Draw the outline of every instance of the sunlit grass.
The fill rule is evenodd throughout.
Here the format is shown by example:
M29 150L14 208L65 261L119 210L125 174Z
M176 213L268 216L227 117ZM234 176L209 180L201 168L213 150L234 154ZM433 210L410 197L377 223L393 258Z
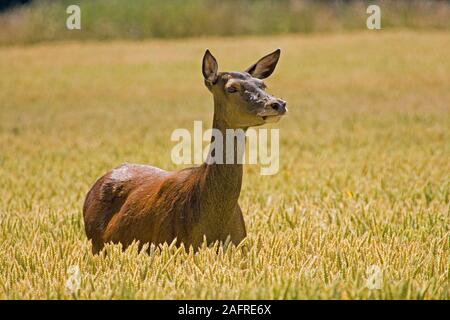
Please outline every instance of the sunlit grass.
M351 299L371 298L420 299L449 299L450 81L450 39L448 33L388 33L383 31L348 35L266 38L207 39L180 41L45 44L28 47L1 47L0 56L0 298L195 298L248 298L281 299L316 298ZM221 70L243 69L263 54L279 46L283 51L279 66L267 83L270 91L289 102L289 115L279 123L281 143L280 173L273 176L259 176L259 166L246 166L241 201L249 238L238 248L203 248L197 254L169 245L139 253L136 244L123 253L119 245L107 247L107 255L93 256L84 232L81 208L85 194L99 175L123 162L149 163L168 169L179 168L170 162L170 134L176 127L192 128L194 119L210 124L212 116L212 99L202 83L200 61L206 46L217 56ZM81 269L81 288L72 294L65 289L68 267L75 265ZM368 267L377 265L383 273L382 287L376 290L366 288Z

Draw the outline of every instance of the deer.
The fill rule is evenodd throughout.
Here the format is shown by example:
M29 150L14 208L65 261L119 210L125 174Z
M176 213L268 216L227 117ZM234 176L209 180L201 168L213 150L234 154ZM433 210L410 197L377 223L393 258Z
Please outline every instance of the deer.
M197 250L206 239L208 244L227 241L237 245L247 236L243 214L238 202L242 185L243 171L242 161L237 161L236 143L234 146L233 163L205 162L201 165L170 172L149 165L125 163L108 172L97 180L87 194L83 206L83 213L86 236L91 241L93 254L99 254L107 243L121 244L124 250L136 240L141 248L145 244L158 246L167 243L174 243ZM202 72L205 86L213 96L214 108L212 127L223 133L225 143L227 129L240 129L245 132L248 128L278 122L287 112L286 102L267 93L264 81L275 69L281 53L280 48L261 58L243 72L218 72L218 62L207 48L202 61ZM224 160L230 150L222 148Z

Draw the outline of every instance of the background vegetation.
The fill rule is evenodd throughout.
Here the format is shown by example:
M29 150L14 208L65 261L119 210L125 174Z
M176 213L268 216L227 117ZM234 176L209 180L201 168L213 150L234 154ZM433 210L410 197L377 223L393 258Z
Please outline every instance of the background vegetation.
M413 0L351 1L334 0L326 1L300 0L234 0L230 1L214 0L135 0L131 1L115 0L65 0L57 1L35 0L28 4L0 14L0 44L13 44L72 39L82 40L91 39L105 40L110 39L134 39L213 36L258 35L321 32L339 32L347 30L366 30L366 9L369 4L379 4L382 11L382 29L402 28L450 30L450 3L446 1ZM71 4L79 4L82 12L82 31L70 31L65 28L67 6Z
M450 40L448 32L390 32L385 30L344 34L245 38L96 42L44 43L31 46L2 46L0 54L0 298L122 298L275 298L342 298L449 299L450 269L449 197L450 183ZM81 210L85 194L98 176L125 161L152 164L168 169L177 169L170 161L170 134L175 128L192 126L194 120L203 120L209 124L212 117L212 99L202 83L200 62L206 46L217 56L221 70L241 70L272 48L281 47L283 51L276 73L267 81L270 91L288 101L290 114L279 123L281 142L280 172L273 176L259 176L259 166L246 166L241 201L249 235L244 249L232 247L227 249L204 248L196 254L166 245L147 254L138 252L135 246L122 253L119 246L109 246L107 255L93 256L85 236ZM79 266L81 274L81 288L73 293L65 289L69 266ZM384 273L380 290L367 289L368 270L374 264Z

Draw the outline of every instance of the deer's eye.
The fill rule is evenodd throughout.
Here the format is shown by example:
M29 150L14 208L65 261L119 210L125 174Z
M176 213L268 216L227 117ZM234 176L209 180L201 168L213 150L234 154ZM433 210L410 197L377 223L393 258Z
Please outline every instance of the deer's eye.
M231 86L229 87L227 87L227 92L229 93L233 93L237 92L237 89L235 87Z

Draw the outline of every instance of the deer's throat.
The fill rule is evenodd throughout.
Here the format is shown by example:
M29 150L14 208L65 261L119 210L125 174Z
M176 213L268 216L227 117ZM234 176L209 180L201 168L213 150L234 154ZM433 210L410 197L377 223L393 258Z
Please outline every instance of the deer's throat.
M209 152L209 156L214 155L216 159L220 159L223 161L208 161L204 165L204 186L211 198L208 202L213 206L215 211L223 214L234 210L237 204L241 189L243 172L243 166L242 162L243 156L243 152L239 152L245 148L245 140L239 139L231 135L229 130L227 135L227 129L236 130L229 126L226 122L222 120L215 110L213 121L213 129L222 136L222 148L213 147L213 142L217 142L213 135ZM217 157L219 151L222 156Z

